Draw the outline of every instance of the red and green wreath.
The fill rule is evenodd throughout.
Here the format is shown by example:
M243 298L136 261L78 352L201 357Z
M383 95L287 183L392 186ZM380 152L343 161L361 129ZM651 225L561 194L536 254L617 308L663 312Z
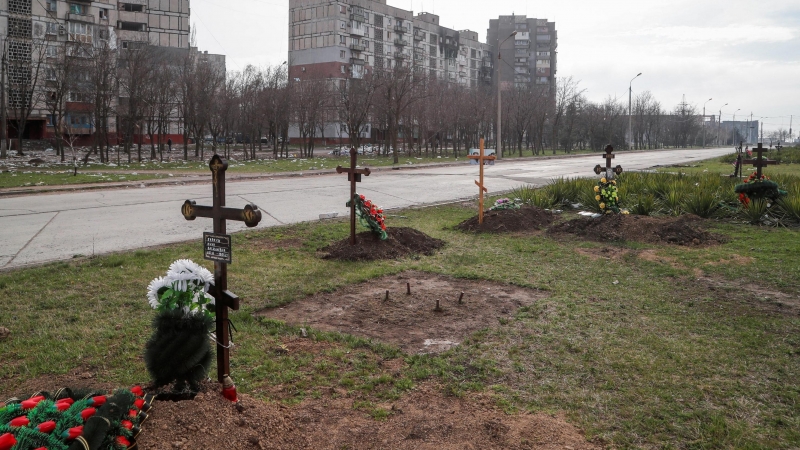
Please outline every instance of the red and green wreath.
M753 172L743 183L735 186L735 192L739 194L738 199L741 204L747 209L752 199L766 199L769 201L774 202L783 196L787 195L787 191L780 189L778 184L763 175L759 178L757 172Z
M355 201L355 210L361 224L368 228L382 240L386 240L389 237L386 231L385 218L383 214L383 210L368 199L366 199L364 195L360 195L356 193L351 201ZM346 206L350 207L352 202L347 202Z

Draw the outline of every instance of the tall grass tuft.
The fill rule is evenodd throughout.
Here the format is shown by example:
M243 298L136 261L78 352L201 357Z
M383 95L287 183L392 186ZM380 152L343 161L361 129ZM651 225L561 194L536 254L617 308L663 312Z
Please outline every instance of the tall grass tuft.
M509 197L516 199L520 199L521 202L527 205L533 205L544 209L548 209L554 206L552 199L548 192L544 189L537 188L531 185L524 185L513 190L509 193Z
M784 216L787 219L794 222L800 222L800 186L794 184L789 190L787 195L777 200L776 204L779 210Z
M649 216L659 211L659 204L654 194L650 193L651 194L643 194L631 196L628 204L630 205L629 210L632 214Z
M708 189L698 189L685 197L681 204L681 208L687 213L694 214L703 218L709 218L715 215L720 206L720 202L716 192Z
M751 199L748 205L742 207L741 212L742 216L751 224L761 224L768 209L768 199L756 198L755 199Z

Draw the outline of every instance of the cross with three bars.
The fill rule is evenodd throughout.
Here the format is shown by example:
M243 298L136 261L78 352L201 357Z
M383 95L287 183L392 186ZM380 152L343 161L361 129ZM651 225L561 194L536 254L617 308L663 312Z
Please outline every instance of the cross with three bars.
M213 218L214 233L204 233L204 253L205 259L214 261L214 274L215 284L209 291L215 300L218 380L221 384L225 376L230 375L229 330L228 308L239 310L239 298L227 289L227 264L231 262L231 238L226 233L226 220L243 221L247 227L255 227L261 220L261 212L255 204L248 204L243 209L225 208L225 172L228 167L227 161L215 154L208 163L212 174L213 196L213 206L196 205L194 200L186 200L182 206L181 211L186 220L193 220L197 217Z
M479 188L479 224L483 224L484 206L484 192L488 192L487 188L484 185L484 161L492 161L496 159L495 155L487 156L484 153L484 138L481 136L479 145L480 153L477 155L468 155L468 158L477 160L479 165L479 181L475 181L475 183Z
M623 172L623 168L619 165L618 165L612 169L611 164L611 159L615 159L615 155L613 153L613 148L610 144L605 147L605 155L601 155L606 159L606 167L604 168L599 164L594 167L594 172L599 175L605 168L606 175L605 177L609 180L613 179L615 174L619 175Z
M757 147L753 149L753 152L757 153L758 157L755 159L747 159L742 161L743 164L753 164L753 166L757 168L757 179L761 179L762 173L762 168L771 165L777 165L780 163L777 161L768 159L763 157L762 153L769 149L763 148L762 143L758 143Z
M355 148L351 148L350 153L350 168L343 168L340 164L336 169L337 173L347 173L350 184L350 197L349 201L350 207L350 245L356 245L356 217L354 196L356 195L356 183L361 181L361 175L369 176L371 172L369 168L359 169L357 167L357 152Z

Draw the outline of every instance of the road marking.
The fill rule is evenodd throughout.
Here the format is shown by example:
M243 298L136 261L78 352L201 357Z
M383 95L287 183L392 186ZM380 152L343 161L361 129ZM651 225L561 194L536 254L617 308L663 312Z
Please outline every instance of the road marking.
M32 237L10 258L2 267L7 267L21 252L25 250L32 241L37 237L38 237L41 232L58 216L59 212L56 212L50 220L41 227L39 231Z

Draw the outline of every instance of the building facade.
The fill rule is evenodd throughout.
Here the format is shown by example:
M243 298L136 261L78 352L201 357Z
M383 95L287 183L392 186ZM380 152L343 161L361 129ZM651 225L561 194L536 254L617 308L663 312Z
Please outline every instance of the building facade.
M14 111L24 102L33 103L27 126L21 131L26 138L39 139L53 136L54 126L44 99L53 80L58 53L62 48L67 57L82 57L79 52L72 52L69 48L80 46L91 48L106 46L123 51L135 43L145 42L165 49L178 55L195 49L190 49L190 0L0 0L0 37L7 49L7 86L9 113L9 135L16 135ZM68 124L74 130L84 128L87 135L92 132L90 116L91 101L78 93L71 92L67 100ZM224 56L201 54L200 60L207 59L224 66ZM44 95L38 96L32 95L30 86L33 79ZM176 139L180 136L176 128Z
M493 83L501 83L502 90L514 87L555 86L555 78L557 66L557 34L554 22L550 22L546 19L530 18L524 15L509 15L490 20L490 24L487 30L487 43L498 51L502 60L509 64L504 64L499 73L499 77L495 76Z

